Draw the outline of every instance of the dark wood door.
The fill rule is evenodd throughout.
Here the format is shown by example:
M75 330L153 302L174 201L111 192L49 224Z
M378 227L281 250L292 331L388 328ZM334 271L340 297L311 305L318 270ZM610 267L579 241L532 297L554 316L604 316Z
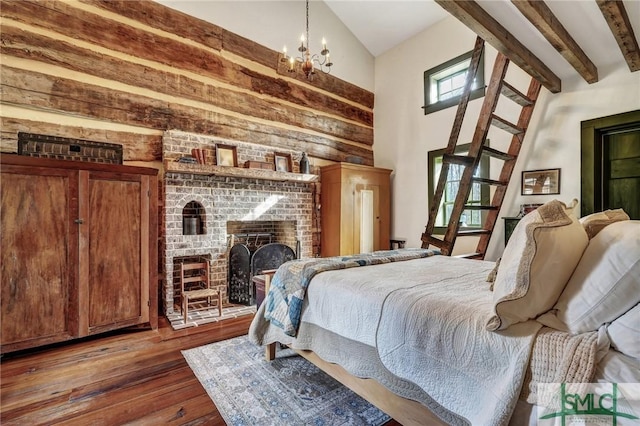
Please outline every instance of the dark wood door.
M92 333L118 328L128 325L149 322L149 296L148 251L149 229L148 222L149 212L148 177L140 175L102 172L80 172L81 189L86 187L86 192L81 193L80 211L87 217L86 226L81 234L81 257L86 256L86 262L80 262L87 267L83 272L87 287L87 297L85 306L88 311L88 331ZM81 326L81 332L87 329Z
M603 184L602 199L603 209L616 208L623 208L631 219L640 219L640 124L620 131L605 132L602 139L603 147Z
M640 219L640 139L640 109L624 113L581 122L581 215L583 216L606 209L623 208L632 219Z
M76 222L77 216L77 175L74 171L7 165L2 165L0 193L1 253L1 319L2 351L11 350L70 339L77 334L77 317L78 309L76 272L78 231Z

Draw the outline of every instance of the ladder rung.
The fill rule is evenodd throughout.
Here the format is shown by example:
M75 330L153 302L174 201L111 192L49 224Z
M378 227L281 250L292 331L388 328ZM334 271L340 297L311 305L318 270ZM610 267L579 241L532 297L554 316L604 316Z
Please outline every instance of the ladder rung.
M489 230L481 229L475 229L471 230L459 230L457 233L458 236L465 236L484 235L488 234L491 232Z
M431 235L423 234L422 237L422 241L440 248L447 248L450 244L443 240L436 238Z
M513 101L524 107L525 106L529 106L533 104L533 101L525 95L506 82L503 82L501 89L501 94Z
M524 132L524 130L511 123L506 120L499 117L494 114L493 113L492 118L491 125L495 126L512 134L520 134Z
M509 182L504 182L496 180L484 178L474 177L473 176L472 180L477 183L498 186L507 186Z
M473 165L474 161L474 158L470 156L460 155L443 154L443 162L447 162L451 164L455 164L465 166L469 166Z
M464 210L499 210L500 207L496 206L476 205L465 205L464 208Z
M492 157L507 161L507 160L511 160L515 158L515 157L507 153L505 153L489 147L485 145L482 149L484 154L486 154Z

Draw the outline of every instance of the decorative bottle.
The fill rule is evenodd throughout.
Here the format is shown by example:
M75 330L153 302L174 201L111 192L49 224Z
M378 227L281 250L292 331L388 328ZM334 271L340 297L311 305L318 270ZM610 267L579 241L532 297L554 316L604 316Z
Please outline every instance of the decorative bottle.
M305 174L309 174L310 172L309 161L307 156L305 152L303 152L302 155L300 162L300 173Z

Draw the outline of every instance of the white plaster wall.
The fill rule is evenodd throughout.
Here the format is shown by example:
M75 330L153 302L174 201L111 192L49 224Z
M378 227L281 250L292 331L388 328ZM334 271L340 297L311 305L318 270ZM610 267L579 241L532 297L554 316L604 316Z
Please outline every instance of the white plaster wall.
M156 0L164 5L212 23L251 40L258 40L262 45L280 52L286 44L289 54L298 54L297 49L301 35L305 30L305 0ZM374 58L360 42L323 1L311 0L310 4L309 23L310 30L309 35L311 52L319 53L322 48L321 43L322 37L326 39L332 61L334 65L331 69L331 74L370 91L374 91Z
M420 247L420 238L428 219L427 172L427 151L446 147L456 111L455 107L427 115L423 115L423 71L472 49L476 35L451 16L402 44L377 57L375 64L375 132L374 155L376 166L394 169L392 180L392 235L406 238L408 247ZM542 203L555 198L567 202L580 196L580 126L582 121L638 109L640 105L640 72L631 73L623 61L618 68L599 69L600 81L591 85L578 78L563 81L562 93L552 94L543 88L533 115L500 216L512 216L517 214L521 203ZM520 171L541 168L561 168L561 194L553 196L520 196ZM461 141L470 141L482 100L478 99L470 102L460 137ZM503 250L503 223L498 221L486 258L492 260L500 256ZM512 64L506 79L522 91L526 92L529 76ZM485 57L485 82L489 81L496 51L488 45ZM502 100L497 111L499 115L516 120L519 107L504 105ZM458 239L455 253L474 251L475 238ZM489 133L492 147L507 143L496 128Z

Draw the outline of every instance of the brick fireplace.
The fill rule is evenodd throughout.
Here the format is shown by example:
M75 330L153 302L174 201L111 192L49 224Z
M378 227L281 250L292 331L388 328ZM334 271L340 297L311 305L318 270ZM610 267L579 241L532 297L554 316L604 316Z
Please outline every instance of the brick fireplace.
M173 314L177 308L175 297L176 273L175 262L181 258L207 258L211 265L211 282L222 291L224 303L228 303L227 285L228 275L228 256L234 233L267 223L277 231L273 231L274 238L298 251L301 258L314 256L314 230L312 226L315 206L314 198L315 184L295 181L279 181L239 176L222 176L169 171L165 171L163 191L164 210L162 218L161 262L164 266L162 292L162 298L165 314ZM214 164L215 144L235 145L240 168L247 161L273 161L273 151L264 146L169 130L163 137L163 156L165 163L191 153L191 148L204 149L208 164ZM294 173L297 169L300 152L290 152L294 162Z

